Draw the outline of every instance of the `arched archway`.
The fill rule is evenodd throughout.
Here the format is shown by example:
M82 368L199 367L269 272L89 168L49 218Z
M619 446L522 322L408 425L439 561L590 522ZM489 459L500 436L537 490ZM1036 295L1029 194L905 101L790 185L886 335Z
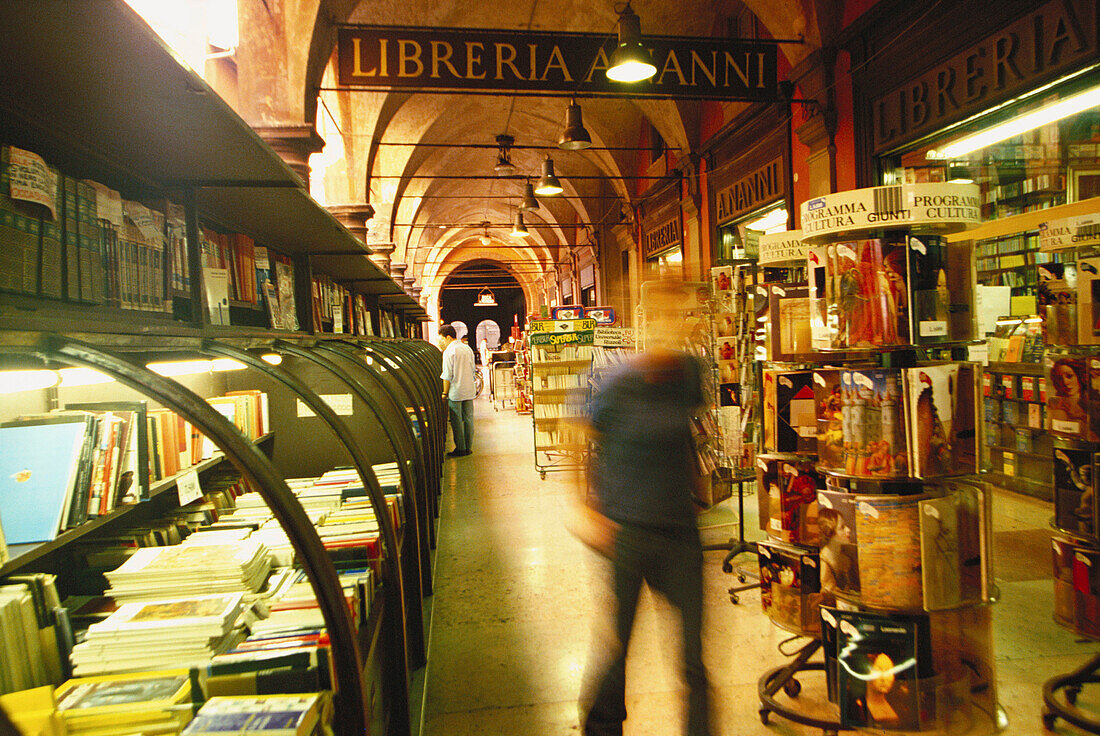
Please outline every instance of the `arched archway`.
M477 326L485 320L492 320L499 328L501 336L509 336L514 324L524 325L527 306L523 290L515 276L499 263L488 259L475 259L462 264L447 276L440 290L439 300L440 318L447 323L459 321L467 325L471 337L470 344L477 354L481 347L477 342ZM477 297L486 289L492 292L496 304L489 306L478 306ZM481 362L487 357L478 355Z

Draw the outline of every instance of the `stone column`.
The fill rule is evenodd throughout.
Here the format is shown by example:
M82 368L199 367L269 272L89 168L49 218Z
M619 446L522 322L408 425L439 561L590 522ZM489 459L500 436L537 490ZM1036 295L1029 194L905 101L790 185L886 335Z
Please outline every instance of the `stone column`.
M403 284L405 291L411 295L413 287L416 282L416 277L410 274L404 276L403 280Z
M389 265L389 273L398 284L403 284L404 274L407 268L407 264L398 262L393 262L391 261Z
M272 147L275 151L302 180L308 187L310 171L309 155L322 150L325 142L316 131L314 125L297 125L253 126L258 135Z
M374 216L374 208L368 203L358 204L336 205L327 207L328 211L356 237L359 241L368 246L368 251L373 252L373 248L368 245L368 233L369 229L367 223Z
M800 88L804 98L815 102L803 108L803 122L793 130L801 142L811 150L807 158L810 180L808 184L810 197L814 197L835 192L837 187L837 173L835 136L837 129L838 115L835 104L834 82L835 78L835 52L829 49L819 49L811 54L791 72L790 77Z
M384 273L389 274L390 270L391 256L396 247L394 243L374 243L370 245L372 253L370 257L371 261L381 269Z

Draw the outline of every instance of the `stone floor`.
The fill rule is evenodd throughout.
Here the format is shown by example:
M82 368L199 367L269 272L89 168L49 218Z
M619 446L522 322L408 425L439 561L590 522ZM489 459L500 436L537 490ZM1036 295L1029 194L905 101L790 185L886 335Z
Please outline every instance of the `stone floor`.
M423 736L560 736L579 733L577 702L598 614L609 606L601 581L606 573L604 561L581 545L564 527L567 503L574 489L571 473L551 472L542 480L535 465L530 417L496 409L485 398L477 400L474 455L446 460L431 611L428 666L415 679L425 684L413 727ZM1094 644L1076 642L1072 634L1053 623L1048 532L1051 506L1023 496L1000 492L994 500L995 568L1001 596L994 613L999 699L1009 722L1005 734L1042 734L1040 685L1050 676L1075 669L1099 648ZM728 589L738 581L721 570L722 550L705 554L705 654L714 693L717 736L818 734L822 732L773 715L765 727L758 714L757 681L763 672L786 663L803 640L791 642L761 614L758 591L742 593L738 606L731 603ZM628 659L628 736L666 736L681 733L684 694L677 670L677 629L669 608L660 600L644 592ZM736 501L726 501L702 516L705 543L724 543L737 535ZM823 677L812 672L800 678L803 686L796 704L805 713L828 713ZM758 538L755 497L747 497L745 513L749 539ZM1100 710L1100 685L1083 692L1079 704ZM1055 733L1082 733L1059 720ZM751 554L738 558L753 567Z

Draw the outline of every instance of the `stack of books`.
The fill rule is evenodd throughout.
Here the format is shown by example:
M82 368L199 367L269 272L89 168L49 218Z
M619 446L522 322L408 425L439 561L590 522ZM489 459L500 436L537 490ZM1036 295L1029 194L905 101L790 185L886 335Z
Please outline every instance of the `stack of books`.
M243 697L214 697L207 700L183 733L189 736L226 736L259 733L282 736L305 736L330 732L332 717L331 698L326 692L297 695L278 695Z
M228 543L220 531L192 534L187 544L139 549L116 570L104 573L110 585L106 593L121 604L136 601L147 601L201 594L234 593L256 594L263 586L271 569L271 557L264 545L247 538ZM249 530L226 530L229 534L240 536ZM211 544L202 543L202 537L211 537Z
M84 641L74 647L71 656L74 673L79 676L178 667L184 668L204 664L214 655L227 651L241 641L244 633L234 627L243 609L241 593L127 603L101 622L89 626Z
M160 671L76 678L65 682L56 692L57 708L70 736L105 736L124 733L159 734L178 734L191 718L191 688L187 670Z

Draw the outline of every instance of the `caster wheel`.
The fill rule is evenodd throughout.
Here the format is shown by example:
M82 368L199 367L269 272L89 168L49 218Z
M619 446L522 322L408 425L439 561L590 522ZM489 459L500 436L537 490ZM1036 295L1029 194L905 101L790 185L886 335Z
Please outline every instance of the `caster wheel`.
M738 573L737 576L738 581L743 584L746 583L747 579L745 575L742 573Z
M769 723L770 710L766 708L761 708L758 710L761 722L764 725L768 725Z
M730 599L731 603L735 605L739 604L739 596L735 594L731 594Z
M728 562L723 562L722 567L722 571L727 574L732 574L733 570L732 564Z
M541 480L545 480L546 478L546 473L544 472L540 472L540 478Z
M1049 731L1053 730L1057 719L1056 715L1044 709L1041 716L1044 728Z
M1065 697L1069 704L1075 705L1079 694L1082 688L1078 686L1070 687L1065 689Z
M838 731L830 729L825 729L827 730L823 730L823 736L838 736Z
M783 684L783 690L789 697L793 698L798 696L801 690L801 685L799 681L794 679L792 679Z

